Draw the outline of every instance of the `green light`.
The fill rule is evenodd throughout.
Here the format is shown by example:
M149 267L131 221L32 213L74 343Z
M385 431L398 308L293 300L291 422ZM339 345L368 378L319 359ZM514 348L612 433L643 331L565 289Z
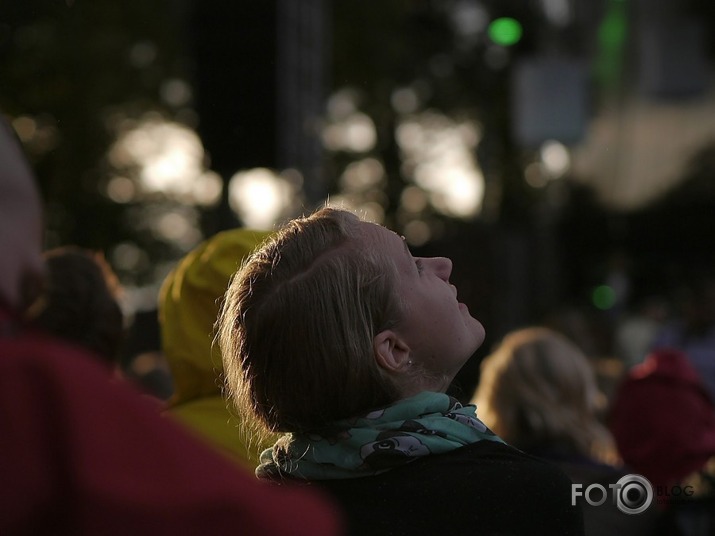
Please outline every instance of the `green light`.
M628 34L628 6L624 0L608 0L606 4L607 8L603 19L598 28L598 52L595 63L595 69L596 79L601 87L607 91L614 91L618 90L623 74L626 51L626 45Z
M616 294L614 289L607 285L602 285L597 287L593 290L592 297L593 304L600 310L607 310L613 307L616 301Z
M506 46L510 46L516 44L521 38L523 33L521 24L515 19L507 17L503 17L494 20L489 24L488 33L493 42L499 45Z

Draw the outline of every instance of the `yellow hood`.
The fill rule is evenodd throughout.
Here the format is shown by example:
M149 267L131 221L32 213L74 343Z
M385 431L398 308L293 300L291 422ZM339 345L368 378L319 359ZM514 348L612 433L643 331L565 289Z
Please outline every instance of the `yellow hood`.
M159 314L162 336L162 348L171 370L174 383L174 394L169 403L169 414L181 422L220 451L242 464L255 468L261 451L272 443L273 436L260 443L249 436L223 396L223 365L219 347L214 342L214 325L218 315L221 300L232 276L246 256L252 252L270 233L243 229L236 229L217 234L190 252L165 279L159 295Z
M196 399L221 394L223 366L219 346L213 343L214 325L218 315L221 300L232 275L236 272L244 258L254 250L271 233L245 229L235 229L219 233L198 246L179 262L163 283L159 297L159 316L161 328L162 348L172 373L175 391L169 406L177 406Z

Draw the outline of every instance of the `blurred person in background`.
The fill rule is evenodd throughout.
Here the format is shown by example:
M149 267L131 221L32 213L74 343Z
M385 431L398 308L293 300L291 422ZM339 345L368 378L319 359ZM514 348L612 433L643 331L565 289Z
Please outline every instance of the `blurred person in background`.
M473 399L485 424L509 443L529 454L551 461L563 469L575 483L587 488L590 484L599 484L607 488L628 473L621 466L613 438L601 420L607 402L598 388L594 371L587 357L574 343L558 332L543 327L530 327L513 331L506 335L494 351L482 361L480 381ZM654 508L644 514L630 515L622 512L610 500L599 506L592 506L579 496L584 513L586 536L629 535L655 535L657 514Z
M120 289L119 282L111 268L101 254L74 246L67 246L47 251L43 255L46 269L45 290L43 297L37 305L36 323L47 332L83 347L102 359L110 367L116 371L124 335L124 318L118 301Z
M42 222L40 200L28 165L10 126L0 119L0 431L0 534L18 536L34 534L113 535L141 535L248 534L265 535L304 534L337 535L341 527L338 515L329 503L307 490L282 489L257 482L254 477L240 470L157 412L155 406L125 382L117 381L95 354L50 335L29 323L28 309L41 295L45 267L41 253Z
M715 532L715 410L707 390L700 376L688 357L680 350L664 349L650 353L644 361L630 370L614 398L609 418L609 425L624 461L636 472L646 477L656 488L662 506L684 536L712 536Z
M625 371L641 363L649 353L655 339L669 316L669 307L666 299L655 295L649 295L635 303L631 311L623 316L617 323L614 334L614 349L616 356L622 361Z
M682 351L692 364L706 389L711 400L715 403L715 276L707 269L694 268L683 277L684 284L676 294L676 317L660 329L655 336L650 350L675 349Z

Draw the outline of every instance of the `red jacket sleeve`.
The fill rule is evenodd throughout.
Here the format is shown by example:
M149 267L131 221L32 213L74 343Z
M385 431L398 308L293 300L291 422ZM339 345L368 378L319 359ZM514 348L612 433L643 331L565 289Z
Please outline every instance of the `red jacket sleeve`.
M57 533L119 535L168 534L333 535L339 533L340 519L325 498L305 489L284 488L262 483L198 442L176 424L160 416L151 401L123 382L111 379L107 371L90 357L48 339L0 339L0 534Z

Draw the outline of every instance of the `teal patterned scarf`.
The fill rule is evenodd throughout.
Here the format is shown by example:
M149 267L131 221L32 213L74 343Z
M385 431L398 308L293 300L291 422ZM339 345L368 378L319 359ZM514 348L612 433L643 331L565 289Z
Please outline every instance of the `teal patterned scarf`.
M361 417L338 422L322 435L286 434L272 448L263 452L256 473L259 478L275 479L283 475L309 480L341 479L374 475L428 455L443 453L483 440L503 442L477 418L475 405L464 406L455 399L443 393L425 392L382 409L371 412Z

